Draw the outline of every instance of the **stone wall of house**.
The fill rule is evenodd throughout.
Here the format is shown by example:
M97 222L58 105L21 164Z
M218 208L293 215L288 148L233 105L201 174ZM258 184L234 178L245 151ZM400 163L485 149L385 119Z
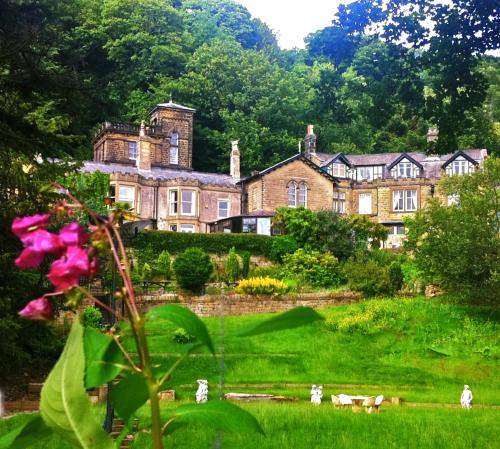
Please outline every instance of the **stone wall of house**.
M300 306L312 307L317 309L347 304L359 301L362 296L353 292L340 292L342 293L304 294L276 297L260 297L244 295L207 295L198 297L169 294L143 295L137 298L140 310L144 312L155 306L171 303L176 303L188 308L200 316L219 316L223 310L224 315L240 315L262 313L272 313L285 311Z
M290 181L294 181L298 183L302 182L306 182L308 186L307 197L307 208L314 210L318 210L332 207L333 191L333 182L319 173L304 162L300 160L295 160L280 167L258 178L251 181L244 186L248 195L248 212L260 209L272 211L278 207L288 207L288 192L287 187Z
M156 120L158 124L161 124L165 133L169 136L174 132L178 133L179 137L179 167L184 168L192 168L192 151L193 129L193 112L189 111L184 111L173 108L162 108L160 107L155 110L151 116L151 121Z
M394 191L413 190L417 191L417 211L425 207L432 195L433 184L435 191L439 180L433 178L429 179L415 178L409 179L387 179L362 182L353 184L348 207L348 214L354 214L359 213L359 193L371 193L372 203L372 213L368 215L377 221L402 220L406 217L413 216L415 212L408 212L394 211L393 202L393 197ZM433 194L437 195L436 190Z

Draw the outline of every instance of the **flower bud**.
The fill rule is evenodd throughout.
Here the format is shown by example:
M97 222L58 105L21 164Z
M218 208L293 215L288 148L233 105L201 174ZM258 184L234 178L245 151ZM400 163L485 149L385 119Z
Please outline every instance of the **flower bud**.
M19 315L26 319L33 320L49 320L52 318L53 314L52 306L48 299L44 297L43 297L30 301L19 313Z

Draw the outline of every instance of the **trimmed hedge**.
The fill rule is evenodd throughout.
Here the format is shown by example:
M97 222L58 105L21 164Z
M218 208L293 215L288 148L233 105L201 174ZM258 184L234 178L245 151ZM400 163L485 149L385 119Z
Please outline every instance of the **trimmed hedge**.
M249 251L252 255L269 257L272 241L272 237L263 235L251 234L219 233L208 234L198 233L182 233L166 231L161 231L145 230L134 238L130 238L127 242L127 246L140 251L145 250L150 250L159 255L164 249L171 254L177 254L182 252L189 248L195 247L203 249L206 252L212 254L228 254L233 246L238 253L245 251Z

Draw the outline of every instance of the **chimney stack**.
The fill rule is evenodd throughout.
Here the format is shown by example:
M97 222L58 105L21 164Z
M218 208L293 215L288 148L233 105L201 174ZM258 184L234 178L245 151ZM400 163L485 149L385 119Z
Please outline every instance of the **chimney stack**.
M235 180L239 180L240 178L240 154L238 146L238 140L233 140L235 141L231 141L232 151L231 149L230 166L230 173L231 177Z
M316 144L317 138L315 134L314 133L314 125L310 124L311 125L307 125L307 133L304 140L305 146L305 153L306 157L310 157L311 155L315 155L316 151Z
M137 157L136 164L139 169L144 170L151 171L151 150L152 144L151 137L147 136L146 127L144 121L142 121L140 126L138 146L138 153Z
M430 127L428 130L426 137L427 137L427 143L436 142L438 139L439 133L439 129L436 127Z

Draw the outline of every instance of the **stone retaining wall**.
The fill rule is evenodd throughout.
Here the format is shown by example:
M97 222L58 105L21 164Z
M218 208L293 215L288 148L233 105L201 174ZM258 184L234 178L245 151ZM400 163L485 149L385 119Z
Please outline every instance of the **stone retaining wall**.
M300 306L305 306L313 308L319 308L342 305L356 302L361 299L361 295L353 292L342 292L338 293L314 293L291 295L286 295L278 297L241 295L232 294L220 295L188 296L184 296L173 294L149 294L136 297L141 311L145 312L152 307L163 304L176 303L188 308L200 316L218 316L223 311L224 315L243 315L247 314L281 312Z

